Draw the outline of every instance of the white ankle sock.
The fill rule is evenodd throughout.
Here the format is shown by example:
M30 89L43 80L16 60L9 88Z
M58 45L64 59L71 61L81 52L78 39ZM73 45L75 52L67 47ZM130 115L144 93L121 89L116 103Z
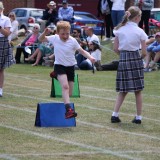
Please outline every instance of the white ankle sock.
M118 117L119 115L119 113L118 112L114 112L113 111L112 116Z
M142 120L142 116L140 115L136 115L136 120Z
M3 93L3 89L1 87L0 89L0 95L4 94Z

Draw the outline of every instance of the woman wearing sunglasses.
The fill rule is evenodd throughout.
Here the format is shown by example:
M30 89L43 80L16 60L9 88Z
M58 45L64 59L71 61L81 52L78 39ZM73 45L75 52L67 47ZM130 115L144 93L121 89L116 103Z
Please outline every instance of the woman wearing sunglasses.
M25 47L27 46L32 50L36 49L37 48L38 38L40 35L40 26L39 24L35 24L33 28L31 33L29 33L23 41L19 44L18 44L15 57L16 61L17 64L21 63L21 52L23 52L24 56L24 62L27 63L29 63L25 61L25 58L28 58L28 54L29 53L25 52Z
M89 46L90 54L97 60L95 61L100 63L101 59L101 49L99 43L98 45L99 42L95 40L94 40L90 42L89 41ZM92 70L93 69L92 62L88 59L84 60L83 61L79 63L77 61L77 64L79 68L79 69L84 70Z

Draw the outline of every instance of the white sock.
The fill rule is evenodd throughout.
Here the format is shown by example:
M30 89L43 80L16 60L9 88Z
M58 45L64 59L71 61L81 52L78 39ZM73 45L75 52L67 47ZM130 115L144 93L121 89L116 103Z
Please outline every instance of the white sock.
M2 87L1 89L0 87L0 93L2 96L3 91Z
M119 113L118 112L114 112L113 111L112 116L118 117L119 115Z
M136 120L142 120L142 116L140 115L136 115Z

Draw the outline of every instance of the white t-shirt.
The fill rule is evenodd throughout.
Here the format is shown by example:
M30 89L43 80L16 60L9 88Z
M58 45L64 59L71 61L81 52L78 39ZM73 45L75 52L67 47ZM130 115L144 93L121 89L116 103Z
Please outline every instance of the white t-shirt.
M97 35L93 34L90 38L90 36L87 37L87 41L90 42L94 40L98 42L99 45L100 43L100 41Z
M10 42L13 38L14 39L18 37L18 28L19 24L17 20L15 20L11 22L12 26L10 29L11 34L10 34L8 38Z
M114 30L113 33L118 37L119 43L119 48L118 48L119 50L134 51L139 50L140 48L141 41L144 40L146 41L148 37L144 31L140 28L139 28L137 24L133 22L126 22L128 23L124 26L123 26L117 30Z
M113 10L117 10L115 11L119 10L117 11L121 10L125 10L125 4L126 0L110 0L113 2L112 9Z
M98 49L94 50L96 51L91 52L91 54L96 60L97 61L101 61L101 51ZM86 59L87 62L91 65L92 65L92 62L88 59Z
M47 40L54 46L54 50L55 60L54 64L59 64L65 66L72 66L76 64L77 64L77 62L75 58L75 54L76 50L80 49L81 47L77 41L76 39L71 36L69 36L69 39L65 42L60 39L59 35L55 34L57 35L47 36Z
M0 26L3 28L7 27L11 28L11 22L9 18L3 15L1 15L0 18ZM0 33L0 37L6 37L4 35Z

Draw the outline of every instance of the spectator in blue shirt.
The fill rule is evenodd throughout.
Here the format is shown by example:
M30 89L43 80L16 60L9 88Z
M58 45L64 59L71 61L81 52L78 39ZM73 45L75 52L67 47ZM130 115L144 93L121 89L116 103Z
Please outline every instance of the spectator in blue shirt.
M145 72L149 71L150 67L152 69L160 59L160 32L157 32L155 35L155 41L148 46L147 49L147 53L148 51L146 58L146 62L144 71L147 71ZM149 62L153 59L152 63Z
M71 23L72 23L73 19L74 13L73 7L69 6L68 7L68 3L67 0L63 0L62 3L62 7L59 8L58 12L58 16L59 20L67 21Z

